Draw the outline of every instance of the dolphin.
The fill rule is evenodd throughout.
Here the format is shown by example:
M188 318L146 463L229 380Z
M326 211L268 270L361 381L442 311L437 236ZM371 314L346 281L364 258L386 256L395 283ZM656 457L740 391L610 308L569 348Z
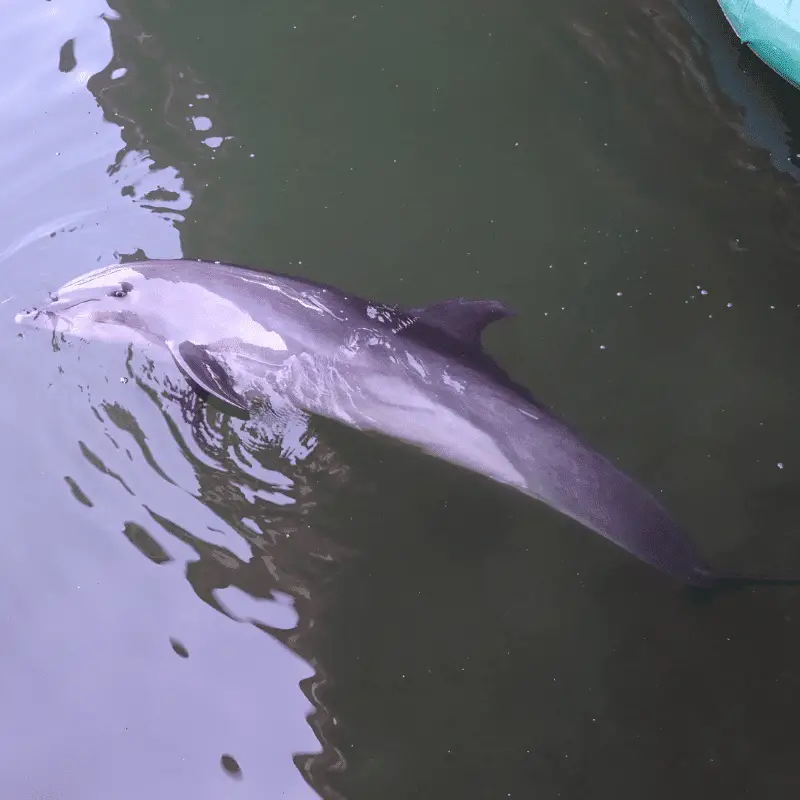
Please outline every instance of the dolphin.
M249 413L258 397L289 404L300 412L330 418L357 430L388 436L531 496L594 531L671 578L691 587L709 588L724 580L782 582L792 579L714 572L685 533L650 492L616 467L507 374L481 346L481 334L489 323L515 315L500 301L456 298L409 310L365 299L330 285L274 272L223 263L181 259L138 261L104 267L74 278L52 294L47 305L17 314L15 322L88 339L153 345L202 390L241 412Z

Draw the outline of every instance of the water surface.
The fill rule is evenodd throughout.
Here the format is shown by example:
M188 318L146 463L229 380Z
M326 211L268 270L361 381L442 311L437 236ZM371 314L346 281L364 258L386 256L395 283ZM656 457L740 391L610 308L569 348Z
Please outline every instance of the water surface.
M371 797L562 798L784 797L800 789L794 743L800 684L796 588L761 586L701 600L541 505L444 464L318 420L292 425L233 419L198 403L176 369L151 365L136 351L19 331L12 316L81 271L118 260L185 256L253 264L326 280L380 300L416 305L454 295L497 297L520 314L487 333L487 346L508 371L663 498L717 567L800 573L796 347L800 326L797 95L740 50L713 0L621 2L608 9L580 0L537 7L506 0L489 7L452 3L251 3L7 0L0 42L0 172L6 211L0 218L0 502L0 641L0 795L70 798Z

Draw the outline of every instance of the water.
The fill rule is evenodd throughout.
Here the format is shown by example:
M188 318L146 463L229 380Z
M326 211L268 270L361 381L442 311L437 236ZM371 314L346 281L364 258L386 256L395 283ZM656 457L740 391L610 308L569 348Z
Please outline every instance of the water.
M793 742L800 702L797 588L765 587L726 593L704 603L586 531L503 488L400 448L316 421L284 432L200 409L176 369L152 367L137 352L19 332L12 316L74 275L105 263L140 257L206 257L288 270L387 301L418 304L456 294L498 297L520 313L487 334L489 349L513 375L661 496L716 567L800 573L796 340L800 332L797 95L739 50L713 0L622 2L609 9L578 0L537 8L507 0L488 8L454 3L246 4L6 0L0 43L0 347L1 527L0 548L0 795L14 798L425 797L501 798L786 797L800 789Z

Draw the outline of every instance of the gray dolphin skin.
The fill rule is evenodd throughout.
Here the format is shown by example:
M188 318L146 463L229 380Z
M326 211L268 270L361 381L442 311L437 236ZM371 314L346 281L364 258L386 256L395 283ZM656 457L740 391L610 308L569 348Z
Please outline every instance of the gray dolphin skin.
M481 346L481 333L488 324L514 314L498 301L455 299L407 310L364 299L324 284L252 268L192 260L160 260L108 266L77 277L58 289L46 306L16 315L16 322L89 339L158 345L199 388L246 413L258 396L289 403L305 412L336 420L355 429L393 437L433 455L517 489L581 523L667 575L691 586L709 587L721 580L780 581L762 576L722 575L709 568L684 532L651 494L583 441L580 436L512 380Z

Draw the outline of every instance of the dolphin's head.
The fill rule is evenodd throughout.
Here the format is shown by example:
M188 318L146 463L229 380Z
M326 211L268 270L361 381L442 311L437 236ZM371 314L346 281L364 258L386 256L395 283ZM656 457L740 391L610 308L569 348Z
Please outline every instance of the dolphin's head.
M16 323L32 327L49 327L58 332L93 339L130 342L142 338L151 341L163 342L170 334L168 327L168 300L158 288L159 281L151 281L133 265L114 265L87 273L71 280L55 292L50 292L49 300L45 305L20 312L15 318Z
M262 361L266 351L277 353L280 360L288 353L286 340L274 329L275 315L271 314L269 303L262 299L256 304L247 302L253 280L221 281L214 267L189 261L165 261L143 261L105 267L73 278L49 296L49 301L41 307L30 309L16 315L16 323L31 327L48 328L57 332L86 339L127 343L167 345L188 341L198 346L216 344L228 349L247 347L260 349ZM281 331L290 337L296 328L284 324ZM259 311L257 320L252 315L254 307Z

